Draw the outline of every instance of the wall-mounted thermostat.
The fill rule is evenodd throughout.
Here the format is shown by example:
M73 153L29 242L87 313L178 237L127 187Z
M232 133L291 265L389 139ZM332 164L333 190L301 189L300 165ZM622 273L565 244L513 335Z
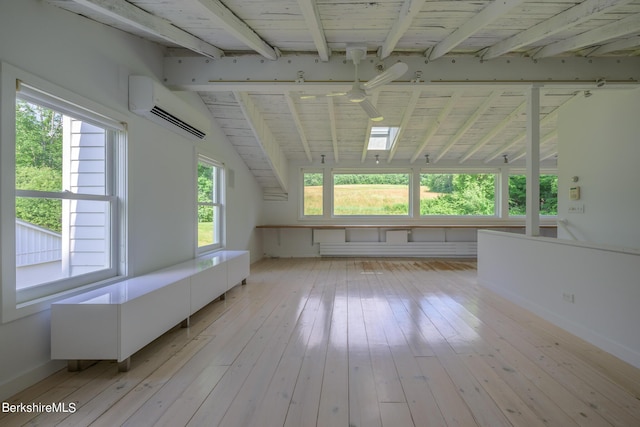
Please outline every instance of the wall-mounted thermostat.
M579 200L580 198L580 186L570 187L570 200Z

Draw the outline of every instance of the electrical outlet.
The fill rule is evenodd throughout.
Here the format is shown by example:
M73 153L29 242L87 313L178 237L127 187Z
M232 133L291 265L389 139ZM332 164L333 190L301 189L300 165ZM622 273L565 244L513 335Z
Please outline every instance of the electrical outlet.
M563 300L567 302L574 303L575 301L575 295L571 293L563 293L562 296Z

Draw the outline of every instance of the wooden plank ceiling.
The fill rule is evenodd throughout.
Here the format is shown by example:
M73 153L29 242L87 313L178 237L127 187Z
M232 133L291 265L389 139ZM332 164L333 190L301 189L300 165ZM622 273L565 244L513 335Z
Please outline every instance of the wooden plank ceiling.
M576 1L548 0L462 1L391 0L385 1L307 0L48 0L54 5L166 46L165 83L172 88L197 91L266 192L287 192L287 164L319 164L321 157L340 168L372 164L375 154L389 166L407 166L430 159L430 165L471 167L502 164L505 154L510 162L523 162L525 157L526 101L532 82L541 86L541 158L547 165L556 163L556 119L563 106L578 96L589 96L599 90L636 88L640 77L640 0L594 0ZM337 91L348 92L355 76L353 63L346 50L355 44L368 52L359 67L359 77L364 83L397 62L408 63L408 72L366 97L385 118L377 123L372 122L361 107L344 96L322 96ZM400 136L390 151L368 152L365 147L371 126L401 126ZM607 81L603 88L596 82L600 79ZM305 95L320 95L308 100Z

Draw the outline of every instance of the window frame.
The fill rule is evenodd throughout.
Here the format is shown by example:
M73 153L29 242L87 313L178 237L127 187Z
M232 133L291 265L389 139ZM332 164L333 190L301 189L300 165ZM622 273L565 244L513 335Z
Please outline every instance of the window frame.
M508 184L512 176L525 176L525 184L526 182L526 169L515 168L508 171L507 178ZM511 199L511 195L509 191L506 199L507 207L508 217L512 218L521 219L526 217L526 208L525 210L525 214L519 215L512 215L510 212L510 207L509 203ZM558 180L558 174L557 170L541 169L539 173L539 177L546 176L555 176ZM546 215L547 214L539 214L540 218L545 218L549 219L558 218L558 213ZM507 192L509 188L507 183ZM556 193L556 200L558 196Z
M2 281L2 294L1 317L3 323L47 309L53 300L72 295L82 290L96 288L120 279L126 275L126 166L126 125L123 117L114 111L4 62L0 62L0 141L4 141L0 146L0 206L0 231L3 236L1 245L0 273ZM108 238L109 267L93 272L85 273L27 288L17 289L16 278L16 201L17 197L35 197L59 200L98 200L108 203ZM16 106L18 98L37 104L103 128L107 131L107 143L111 148L107 150L105 160L108 177L105 187L105 196L61 191L16 190Z
M196 201L195 217L196 227L195 237L196 245L196 255L201 255L205 253L223 249L225 246L225 230L226 216L225 207L226 203L225 184L226 170L223 163L217 161L203 154L198 154L196 157L195 177ZM219 242L207 245L199 246L198 241L198 227L199 223L198 208L201 206L210 206L218 209L219 215L219 220L214 225L214 237L216 233L220 236ZM209 202L200 202L198 199L199 190L198 185L198 168L201 163L215 168L216 176L212 190L212 196L213 200Z

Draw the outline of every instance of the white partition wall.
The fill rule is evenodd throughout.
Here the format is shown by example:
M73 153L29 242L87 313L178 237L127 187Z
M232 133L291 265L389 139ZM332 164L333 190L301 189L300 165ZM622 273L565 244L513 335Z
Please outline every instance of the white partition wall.
M640 311L637 306L640 299L640 250L629 250L607 246L540 237L531 237L492 231L478 231L478 279L479 283L561 327L635 366L640 368Z

